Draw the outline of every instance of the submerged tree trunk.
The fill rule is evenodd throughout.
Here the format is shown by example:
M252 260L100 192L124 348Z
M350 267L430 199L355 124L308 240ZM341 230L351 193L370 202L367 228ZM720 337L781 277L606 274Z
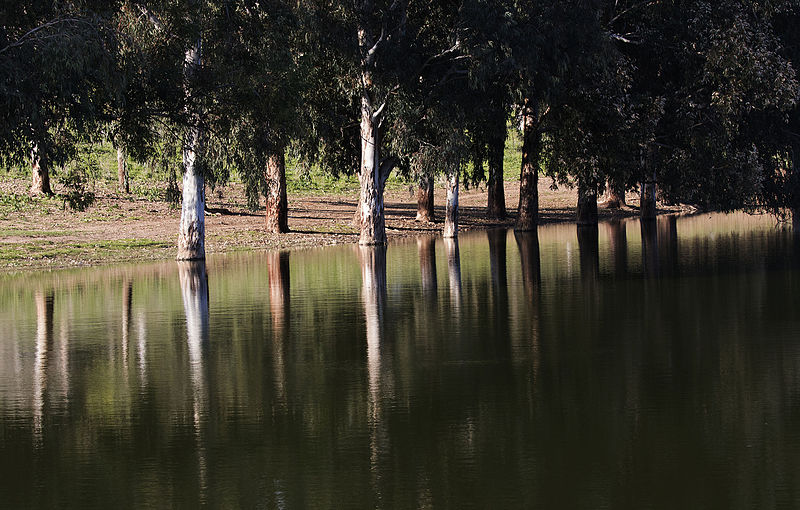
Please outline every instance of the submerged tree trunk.
M117 158L118 180L118 185L119 191L126 193L130 193L129 178L125 149L121 146L117 146Z
M506 206L505 202L503 166L506 134L506 126L504 117L502 122L498 122L489 141L487 155L488 170L487 191L487 214L490 219L503 220L506 218Z
M448 238L452 238L457 237L458 233L459 207L458 201L459 189L459 169L458 166L450 170L446 183L447 197L445 217L445 221L443 231L443 237Z
M430 175L425 175L420 178L420 180L417 192L417 210L416 221L427 222L431 223L435 221L434 206L434 178Z
M284 233L288 232L288 205L286 185L285 160L285 151L282 147L274 153L269 155L267 164L266 175L267 186L268 190L266 200L266 230L270 233Z
M187 131L183 145L183 164L184 168L181 218L178 245L177 260L201 260L205 258L204 236L205 232L204 218L205 200L204 177L199 163L203 156L203 145L199 111L190 111L191 126ZM194 80L201 61L201 40L198 38L192 47L186 51L184 65L184 77L187 96L190 96L189 87Z
M585 184L579 183L578 188L577 221L577 225L597 225L598 221L597 196L596 190Z
M52 194L49 173L49 165L46 156L41 153L39 146L35 144L32 149L31 154L32 180L32 184L30 191L33 195Z
M535 229L538 223L538 178L539 160L541 148L541 134L537 126L538 107L533 103L526 101L522 117L523 133L522 158L520 178L520 193L518 211L518 215L515 226L515 230L522 231L530 231Z

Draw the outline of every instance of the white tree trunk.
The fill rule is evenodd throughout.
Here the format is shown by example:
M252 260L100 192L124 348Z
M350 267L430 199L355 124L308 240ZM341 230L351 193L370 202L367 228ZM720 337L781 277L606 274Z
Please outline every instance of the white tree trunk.
M448 238L453 238L458 236L458 220L459 214L458 205L459 183L459 169L457 166L448 173L446 186L447 194L445 221L443 231L443 237Z
M204 177L198 163L202 156L202 133L199 113L195 110L191 114L191 125L186 135L183 148L183 164L184 168L183 185L183 195L177 260L201 260L205 258L204 236L204 211L205 207L204 182ZM192 47L186 52L184 66L184 76L187 87L186 94L190 94L188 86L194 79L195 73L201 62L201 42L199 38Z
M130 193L129 179L125 149L121 146L117 146L118 186L120 191L126 193Z
M362 98L362 117L360 126L361 140L360 191L360 237L359 244L365 245L385 244L386 240L383 192L387 175L383 175L385 170L380 163L379 153L380 145L379 127L380 122L371 111L372 109L367 98Z

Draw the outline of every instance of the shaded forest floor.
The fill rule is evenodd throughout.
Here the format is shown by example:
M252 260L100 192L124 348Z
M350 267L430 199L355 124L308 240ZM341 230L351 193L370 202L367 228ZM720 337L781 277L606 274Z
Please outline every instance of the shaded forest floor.
M150 193L121 194L108 185L95 187L91 196L77 200L56 186L52 197L30 197L27 191L29 180L7 177L0 182L0 270L43 269L104 264L128 261L167 259L175 257L180 208ZM206 240L207 255L249 250L298 248L358 242L358 230L351 224L358 196L353 190L326 193L289 193L289 234L278 235L264 232L264 210L251 211L246 206L242 185L233 183L207 193ZM444 214L444 190L439 186L435 193L436 223L415 222L416 200L408 187L395 186L386 191L386 226L389 239L440 233ZM518 182L507 182L505 191L509 217L504 221L487 220L486 215L486 193L484 187L462 190L460 196L460 227L462 231L513 226L518 200ZM541 223L575 221L576 190L565 188L551 191L549 179L542 178L539 183ZM600 219L638 215L638 198L631 193L627 198L629 206L618 211L600 210ZM678 208L664 208L673 212Z

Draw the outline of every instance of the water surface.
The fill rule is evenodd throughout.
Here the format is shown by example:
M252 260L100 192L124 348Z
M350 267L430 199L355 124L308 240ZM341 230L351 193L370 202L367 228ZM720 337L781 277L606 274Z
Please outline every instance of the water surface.
M346 246L312 250L213 257L205 264L174 263L0 276L0 498L3 507L94 508L123 507L410 508L800 508L800 275L792 233L768 217L737 214L662 218L649 225L630 220L601 224L597 230L550 224L533 234L494 231L462 235L457 242L425 237L380 249Z

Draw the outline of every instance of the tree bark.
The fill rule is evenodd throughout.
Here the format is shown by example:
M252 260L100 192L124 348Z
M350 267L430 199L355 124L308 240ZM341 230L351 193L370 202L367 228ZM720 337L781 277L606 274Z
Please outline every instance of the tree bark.
M499 220L504 220L506 217L506 206L505 202L503 166L506 134L506 126L505 122L498 122L488 144L487 158L488 168L487 193L487 214L490 219Z
M446 183L447 197L445 219L443 230L443 237L448 238L453 238L458 236L459 207L458 203L459 197L459 169L457 166L450 170Z
M361 136L361 164L359 177L360 183L360 245L386 244L384 200L384 191L386 180L393 167L393 161L380 161L380 116L372 112L371 102L365 93L362 99L360 132Z
M640 214L642 219L645 220L655 219L657 214L656 187L656 179L655 172L648 172L647 167L649 162L645 160L645 177L640 184Z
M118 187L121 192L126 193L130 193L129 178L125 149L121 146L117 146L118 186Z
M537 228L538 222L538 171L541 146L541 136L537 124L538 109L536 105L526 100L522 118L523 132L522 158L520 180L520 193L518 211L518 215L515 226L516 231L531 231Z
M267 164L266 175L266 179L268 190L266 200L266 230L270 233L285 233L289 231L288 226L288 205L286 185L285 160L285 151L282 147L273 154L269 155Z
M32 149L31 154L32 180L32 185L30 191L33 195L52 194L49 173L49 164L46 155L42 154L38 144L35 144Z
M205 260L205 248L204 244L205 232L204 218L205 200L205 192L204 179L199 163L203 153L202 130L200 126L200 114L197 110L190 112L191 124L185 136L183 147L183 164L184 168L181 217L178 244L177 260ZM198 38L192 47L186 51L184 65L184 77L187 96L190 96L189 85L194 81L197 70L201 62L201 40Z
M424 175L420 180L417 192L417 210L416 221L432 223L435 221L434 200L434 181L433 177L429 175Z
M579 183L578 188L577 221L577 225L597 225L598 221L597 196L596 190L585 184Z
M601 203L601 207L608 209L619 209L626 206L624 187L616 184L609 179L606 184L606 190Z

